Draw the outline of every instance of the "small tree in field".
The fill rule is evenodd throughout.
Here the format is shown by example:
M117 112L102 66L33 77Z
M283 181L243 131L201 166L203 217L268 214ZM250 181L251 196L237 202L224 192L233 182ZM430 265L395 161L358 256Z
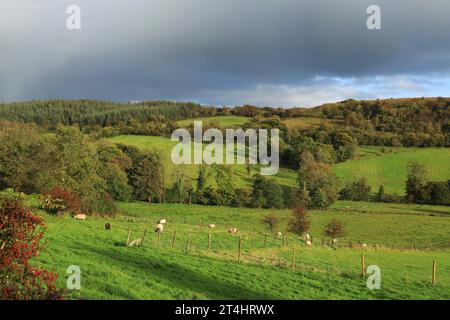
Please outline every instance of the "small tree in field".
M295 207L292 212L292 217L288 223L288 230L301 236L310 229L310 222L308 213L307 213L303 207Z
M29 264L29 260L38 254L43 248L44 226L42 218L32 214L32 212L26 209L18 202L4 201L0 198L0 300L18 300L63 299L62 291L57 288L55 284L57 275L46 270L33 267Z
M323 233L325 236L331 237L332 240L345 235L345 231L344 226L342 222L336 219L333 219L326 225L324 230Z
M262 220L262 221L267 227L267 228L270 232L274 232L278 224L278 218L273 214L272 214L265 216Z

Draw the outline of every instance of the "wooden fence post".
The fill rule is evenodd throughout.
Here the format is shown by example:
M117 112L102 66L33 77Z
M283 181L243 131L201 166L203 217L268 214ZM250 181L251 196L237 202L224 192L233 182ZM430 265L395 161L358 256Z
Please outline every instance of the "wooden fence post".
M176 229L173 233L172 244L172 248L174 248L175 247L176 237L177 232Z
M190 249L191 233L189 233L187 242L186 251L188 255L190 250Z
M147 227L144 231L143 237L142 237L140 245L142 246L146 237L147 233Z
M361 263L362 273L362 277L365 278L366 276L365 260L365 258L364 254L361 254Z
M295 247L293 247L292 258L292 271L295 272Z
M210 231L209 233L208 238L208 250L212 250L211 249L212 235Z
M432 269L432 284L435 285L437 284L436 271L436 262L437 261L433 260Z
M240 262L241 251L242 241L241 236L239 236L238 249L237 261Z
M127 248L129 246L131 235L131 226L130 226L128 231L127 244L126 242Z
M266 248L267 242L267 235L265 235L264 238L264 248Z

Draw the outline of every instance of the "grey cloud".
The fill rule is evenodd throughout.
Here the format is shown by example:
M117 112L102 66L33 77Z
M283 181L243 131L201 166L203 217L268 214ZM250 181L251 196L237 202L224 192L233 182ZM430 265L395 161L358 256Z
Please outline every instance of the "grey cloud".
M417 78L450 77L450 22L448 18L450 3L446 0L435 0L429 3L419 0L344 0L336 1L314 0L130 0L126 1L86 0L57 1L43 0L0 0L0 101L6 101L39 98L97 98L121 101L151 99L186 99L215 104L237 104L253 101L257 104L297 105L302 104L309 105L334 98L354 96L377 96L377 92L368 92L364 87L364 82L373 81L371 88L382 94L412 92L427 93L428 86L421 86ZM65 27L66 9L69 4L78 4L82 11L82 31L68 31ZM382 31L369 31L366 27L366 8L375 2L382 8ZM389 91L375 80L376 76L392 78L401 77L401 81ZM332 78L350 79L351 85L339 93L342 84L336 84ZM329 81L319 85L316 80L320 77Z

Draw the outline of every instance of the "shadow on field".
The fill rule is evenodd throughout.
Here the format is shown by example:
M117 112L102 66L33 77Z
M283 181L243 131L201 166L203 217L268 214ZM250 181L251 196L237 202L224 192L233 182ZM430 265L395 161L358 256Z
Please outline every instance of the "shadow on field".
M252 290L237 285L223 279L218 279L218 277L211 277L201 273L203 271L196 272L182 266L183 263L189 263L189 260L196 259L201 259L204 264L203 269L208 270L208 267L217 269L216 275L219 276L221 271L225 266L205 257L190 256L188 260L185 254L170 252L172 256L176 255L179 259L179 263L168 261L163 258L152 256L145 256L141 254L149 251L136 252L140 249L115 250L114 248L108 249L103 249L91 246L85 248L96 254L101 255L105 260L109 260L115 264L119 264L123 270L127 270L129 274L139 274L141 279L146 281L156 278L165 282L169 288L173 288L184 289L193 293L192 299L195 299L195 293L198 292L204 295L208 299L258 299L262 300L277 299L277 298L266 293ZM163 249L158 254L164 255ZM130 295L125 294L126 298Z
M427 214L434 216L432 215L443 216L449 216L450 214L450 207L449 210L430 209L414 209L412 210L417 211L423 213L429 213Z

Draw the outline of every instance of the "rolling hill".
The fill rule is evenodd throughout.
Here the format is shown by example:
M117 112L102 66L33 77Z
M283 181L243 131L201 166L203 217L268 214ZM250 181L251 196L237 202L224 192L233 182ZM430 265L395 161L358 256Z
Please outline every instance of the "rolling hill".
M87 299L450 299L450 242L450 211L445 207L394 205L394 212L387 206L362 203L339 202L327 212L311 212L313 247L307 248L293 235L288 233L288 244L284 246L283 241L269 236L264 246L264 236L268 234L260 220L265 214L274 213L281 219L279 230L284 230L289 214L288 210L241 209L220 207L136 203L121 204L122 213L115 218L90 217L85 221L78 221L67 216L59 221L54 217L41 212L48 226L47 236L48 248L33 262L64 275L69 265L78 265L81 270L81 290L73 297ZM342 246L351 238L354 244L363 241L370 245L367 249L342 247L335 250L321 244L321 231L325 222L337 217L344 222L348 236L339 240ZM367 263L378 265L382 273L382 290L368 290L360 274L360 254L365 254ZM132 227L132 240L141 237L145 228L150 230L142 247L127 248L125 244L129 227ZM227 226L237 226L243 241L240 264L236 261L238 238L226 233ZM155 220L165 216L168 222L159 244L153 231ZM430 285L432 260L438 261L438 286ZM442 217L414 215L427 214L429 209L443 212ZM295 271L292 270L292 249L296 250ZM112 232L107 232L104 228L105 221L112 223ZM212 246L208 251L208 234L212 230ZM215 230L208 229L207 223L217 223ZM63 275L57 282L62 286L66 283ZM175 245L172 249L173 233L177 231ZM189 253L185 250L190 233ZM379 244L378 249L372 248L371 244Z
M361 177L365 177L375 193L382 184L385 188L385 192L392 194L403 195L407 173L407 166L410 161L417 161L422 163L427 167L430 179L438 181L446 181L450 179L450 148L394 148L372 147L359 147L357 151L356 158L343 163L335 164L334 171L343 183L354 181Z

